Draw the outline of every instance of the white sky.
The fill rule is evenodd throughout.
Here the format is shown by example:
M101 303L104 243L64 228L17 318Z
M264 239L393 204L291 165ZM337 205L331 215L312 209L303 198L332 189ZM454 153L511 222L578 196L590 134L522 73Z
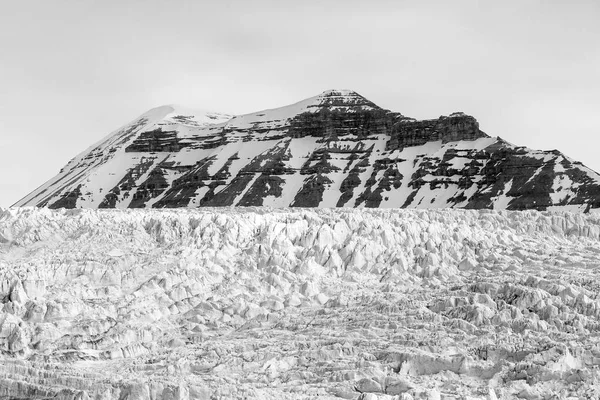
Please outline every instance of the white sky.
M435 118L458 110L476 116L484 132L530 148L558 150L600 171L600 1L518 0L499 1L303 0L190 1L178 0L0 0L0 206L7 207L57 173L75 154L152 107L172 103L235 114L286 105L331 89L353 89L380 106L417 118Z

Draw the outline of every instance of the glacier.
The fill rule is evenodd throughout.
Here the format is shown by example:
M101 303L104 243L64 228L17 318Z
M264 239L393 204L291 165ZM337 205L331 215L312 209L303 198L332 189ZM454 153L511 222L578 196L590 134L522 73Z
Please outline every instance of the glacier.
M598 268L600 264L600 215L592 213L486 210L235 208L116 210L11 208L0 210L0 398L111 399L408 399L505 399L600 398L600 309Z

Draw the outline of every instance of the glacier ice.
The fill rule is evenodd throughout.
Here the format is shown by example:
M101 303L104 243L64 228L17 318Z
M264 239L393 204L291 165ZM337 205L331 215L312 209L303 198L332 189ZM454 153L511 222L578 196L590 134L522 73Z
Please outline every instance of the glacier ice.
M286 399L329 398L367 399L466 398L499 399L600 398L600 312L598 268L600 264L600 215L562 212L526 212L455 210L211 208L195 210L59 210L17 208L0 210L0 398L117 399L186 399L237 398Z

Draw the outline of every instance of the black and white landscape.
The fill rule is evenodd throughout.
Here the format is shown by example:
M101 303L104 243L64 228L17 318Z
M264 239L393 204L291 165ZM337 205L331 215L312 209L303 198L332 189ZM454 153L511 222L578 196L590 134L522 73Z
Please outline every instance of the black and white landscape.
M600 400L600 59L600 0L555 1L385 0L12 0L0 6L0 400Z
M600 397L600 310L598 269L600 265L600 175L557 151L535 151L486 135L473 117L458 112L432 120L418 121L381 108L353 91L333 90L286 107L239 116L183 110L170 106L153 109L86 150L68 163L57 176L18 202L15 208L0 210L0 349L0 397L5 398L110 399L387 399L591 399Z

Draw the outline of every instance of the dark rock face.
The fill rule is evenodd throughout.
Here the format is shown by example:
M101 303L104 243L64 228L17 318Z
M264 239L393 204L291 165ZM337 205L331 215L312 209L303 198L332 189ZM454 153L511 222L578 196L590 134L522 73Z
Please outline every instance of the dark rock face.
M77 203L77 199L81 196L81 184L74 188L74 189L63 194L63 196L49 206L49 208L57 209L58 208L75 208Z
M328 177L320 174L316 174L307 179L301 189L296 195L292 204L289 205L292 207L318 207L323 199L323 195L325 188L325 186L333 183Z
M387 151L400 150L406 147L415 146L419 146L429 142L441 140L444 143L465 140L470 141L488 136L479 129L479 123L471 116L465 115L461 113L455 113L448 117L443 116L436 120L430 120L418 121L410 119L401 119L392 127L391 137L386 147Z
M233 206L316 207L378 207L539 209L557 208L584 211L600 207L600 175L556 151L538 151L516 146L485 134L474 117L459 112L430 120L418 121L381 108L353 91L327 91L322 94L287 107L220 120L218 116L178 113L169 107L152 110L70 162L58 176L16 204L69 208L78 207L111 208Z
M355 135L359 138L364 138L371 135L382 134L387 134L390 132L395 114L383 109L375 109L363 110L359 109L353 112L348 112L345 110L331 110L324 108L318 112L312 113L307 112L298 115L291 120L287 135L293 138L300 138L308 136L317 137L326 140L330 140L349 135Z
M177 152L183 147L178 140L176 131L163 131L159 128L151 131L143 132L128 146L125 148L125 152L161 152L165 151L170 152Z
M114 208L118 201L121 191L128 193L134 188L138 187L136 183L142 176L150 170L154 163L153 162L154 157L148 159L145 157L141 157L139 164L130 169L124 176L119 183L108 192L99 206L99 208Z
M377 208L382 202L384 194L394 189L399 189L402 184L403 175L399 171L396 165L402 160L382 159L378 159L373 166L373 171L366 183L365 190L357 199L357 205L364 203L366 207ZM377 176L379 172L383 172L383 176L379 182L377 182Z

